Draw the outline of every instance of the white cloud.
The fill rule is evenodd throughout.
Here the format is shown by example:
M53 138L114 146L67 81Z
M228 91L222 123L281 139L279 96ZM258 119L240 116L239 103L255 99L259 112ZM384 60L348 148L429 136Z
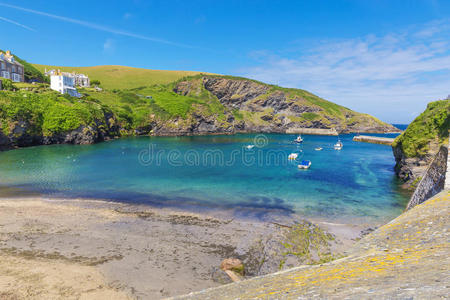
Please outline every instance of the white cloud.
M17 26L21 27L30 31L36 31L36 30L32 28L20 23L13 20L2 17L0 17L0 20L13 24Z
M114 52L115 48L115 44L114 40L110 39L106 39L103 45L103 52L105 53L109 53Z
M0 2L0 6L6 7L30 13L37 15L43 16L54 19L69 23L71 23L86 27L97 30L119 35L126 36L138 39L161 43L179 47L188 48L192 48L192 46L187 45L166 40L147 36L126 31L107 27L107 26L97 24L89 22L48 13L8 4Z
M450 92L450 42L448 38L450 29L445 22L434 22L417 29L410 29L404 32L391 33L380 37L369 35L361 38L338 41L322 41L316 46L300 50L293 55L270 53L266 51L256 51L249 56L257 61L257 66L239 70L242 75L260 80L285 86L303 88L338 103L356 110L369 113L391 122L409 122L412 118L411 113L423 110L428 102L446 97Z

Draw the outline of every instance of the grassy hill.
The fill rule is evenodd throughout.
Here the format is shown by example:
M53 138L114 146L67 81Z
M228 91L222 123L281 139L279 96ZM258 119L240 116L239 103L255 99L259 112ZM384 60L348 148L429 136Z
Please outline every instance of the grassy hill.
M399 147L405 155L407 157L417 157L424 156L430 151L430 145L434 143L440 145L447 142L450 128L450 100L441 100L429 103L425 111L416 118L400 136L396 138L393 147Z
M48 70L55 69L59 69L66 72L76 72L86 74L92 80L99 80L103 88L110 89L129 89L146 86L170 83L186 76L196 75L201 73L194 71L177 71L155 70L112 65L87 67L67 67L33 64L34 67L42 72L46 69Z

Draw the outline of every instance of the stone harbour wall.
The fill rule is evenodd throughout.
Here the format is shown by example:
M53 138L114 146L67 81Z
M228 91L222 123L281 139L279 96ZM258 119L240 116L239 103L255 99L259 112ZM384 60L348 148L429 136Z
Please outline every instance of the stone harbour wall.
M440 192L445 189L450 189L450 183L449 167L448 158L448 146L441 146L440 150L436 155L432 162L429 166L423 177L420 181L411 198L407 206L406 211L417 205L422 203Z

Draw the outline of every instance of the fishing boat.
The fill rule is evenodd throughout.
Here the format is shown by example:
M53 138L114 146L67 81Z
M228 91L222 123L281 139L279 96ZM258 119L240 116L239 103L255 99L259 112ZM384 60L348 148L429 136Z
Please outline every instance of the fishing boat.
M298 155L297 153L293 153L289 154L288 158L289 160L293 160L297 159Z
M311 161L307 160L303 160L298 166L299 169L309 169L311 165Z
M300 134L298 137L297 135L297 138L293 141L296 143L302 143L303 141L302 137L301 136Z
M340 140L340 138L337 143L334 145L334 149L337 150L341 150L343 148L343 144Z
M324 148L320 147L316 147L315 149L316 151L320 151Z

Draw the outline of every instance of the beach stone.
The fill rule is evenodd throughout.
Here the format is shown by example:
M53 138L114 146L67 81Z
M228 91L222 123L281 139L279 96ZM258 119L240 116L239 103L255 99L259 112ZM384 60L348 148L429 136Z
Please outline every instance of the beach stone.
M244 265L240 259L234 258L226 258L228 259L224 259L221 264L220 267L223 271L229 270L234 272L238 274L243 276L244 274Z

